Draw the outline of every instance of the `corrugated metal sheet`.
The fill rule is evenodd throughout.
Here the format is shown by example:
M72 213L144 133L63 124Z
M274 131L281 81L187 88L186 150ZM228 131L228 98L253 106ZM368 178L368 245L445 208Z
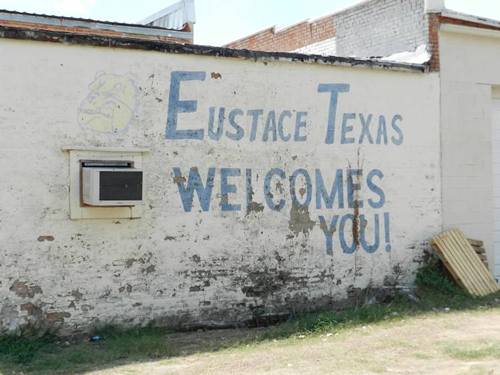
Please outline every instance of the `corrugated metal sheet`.
M185 24L195 24L195 9L194 0L182 0L154 14L139 23L145 25L154 26L177 30L183 30Z

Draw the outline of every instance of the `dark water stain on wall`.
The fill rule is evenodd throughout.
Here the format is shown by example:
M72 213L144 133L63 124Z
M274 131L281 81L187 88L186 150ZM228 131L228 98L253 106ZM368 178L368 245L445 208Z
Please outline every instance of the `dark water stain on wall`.
M308 207L300 207L294 204L292 207L290 213L289 228L297 237L301 233L308 235L313 229L315 225L315 221L311 220L309 211Z
M248 285L242 287L242 291L247 297L256 298L254 297L265 299L285 287L289 281L292 272L285 270L269 269L265 268L261 270L250 271L247 275Z

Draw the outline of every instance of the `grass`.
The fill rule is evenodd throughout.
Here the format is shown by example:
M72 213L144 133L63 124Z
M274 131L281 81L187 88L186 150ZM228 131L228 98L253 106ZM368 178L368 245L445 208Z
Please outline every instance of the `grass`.
M388 304L360 305L340 312L330 311L306 314L295 318L281 325L272 328L265 334L270 338L288 337L295 334L301 335L306 334L319 334L362 325L384 321L402 319L430 312L454 310L468 310L482 308L493 305L498 305L499 293L483 298L473 298L457 286L445 276L439 264L434 263L421 269L416 278L418 301L414 301L405 295L398 295Z
M7 337L0 340L0 370L11 372L17 371L53 374L54 373L69 373L80 372L111 363L117 363L121 361L140 361L158 359L172 356L174 352L165 337L167 333L165 330L148 328L129 330L122 330L115 328L105 328L98 333L106 339L96 343L81 340L76 345L54 337L48 336L41 338L19 338Z
M449 344L443 347L443 352L446 354L455 359L464 360L477 360L489 358L500 359L500 341L495 342L485 343L471 343Z
M222 350L228 348L237 348L272 340L283 340L299 336L322 334L375 323L399 320L418 315L447 309L454 310L472 310L498 305L499 294L483 298L472 298L457 287L443 275L442 271L435 264L422 269L417 276L417 301L404 295L398 295L389 303L381 305L359 305L343 311L328 311L306 314L294 317L285 323L262 330L248 331L246 336L236 335L228 340L222 340L218 337L204 339L197 343L173 341L165 329L149 328L122 330L115 328L106 328L95 333L106 339L95 344L82 339L71 344L62 339L50 336L39 338L28 338L8 337L0 338L0 373L24 373L57 374L81 373L92 369L109 367L127 363L160 359L165 359L197 352ZM443 349L451 358L469 358L500 357L500 342L476 347L470 347L448 345Z

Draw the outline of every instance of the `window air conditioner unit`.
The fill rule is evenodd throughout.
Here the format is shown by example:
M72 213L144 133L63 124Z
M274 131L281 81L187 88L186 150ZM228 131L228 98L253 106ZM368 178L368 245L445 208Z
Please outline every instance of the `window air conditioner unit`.
M82 166L82 201L84 205L102 207L136 206L143 203L143 171L134 168L92 167L88 167Z

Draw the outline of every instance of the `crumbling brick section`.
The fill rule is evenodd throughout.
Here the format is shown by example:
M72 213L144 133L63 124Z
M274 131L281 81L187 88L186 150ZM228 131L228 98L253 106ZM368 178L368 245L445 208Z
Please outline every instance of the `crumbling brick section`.
M244 49L275 52L289 52L319 42L335 37L336 32L335 29L333 16L331 15L310 22L306 21L302 22L279 31L276 31L275 27L269 28L257 33L236 41L229 43L225 47L237 49Z
M15 293L18 297L27 298L34 298L36 294L41 294L43 293L41 288L40 287L36 285L32 285L22 281L18 280L14 282L10 288L10 291Z
M441 22L441 18L439 14L428 14L428 36L429 40L428 45L429 52L431 53L431 59L429 63L430 69L432 71L440 71L440 60L439 37L439 27Z

